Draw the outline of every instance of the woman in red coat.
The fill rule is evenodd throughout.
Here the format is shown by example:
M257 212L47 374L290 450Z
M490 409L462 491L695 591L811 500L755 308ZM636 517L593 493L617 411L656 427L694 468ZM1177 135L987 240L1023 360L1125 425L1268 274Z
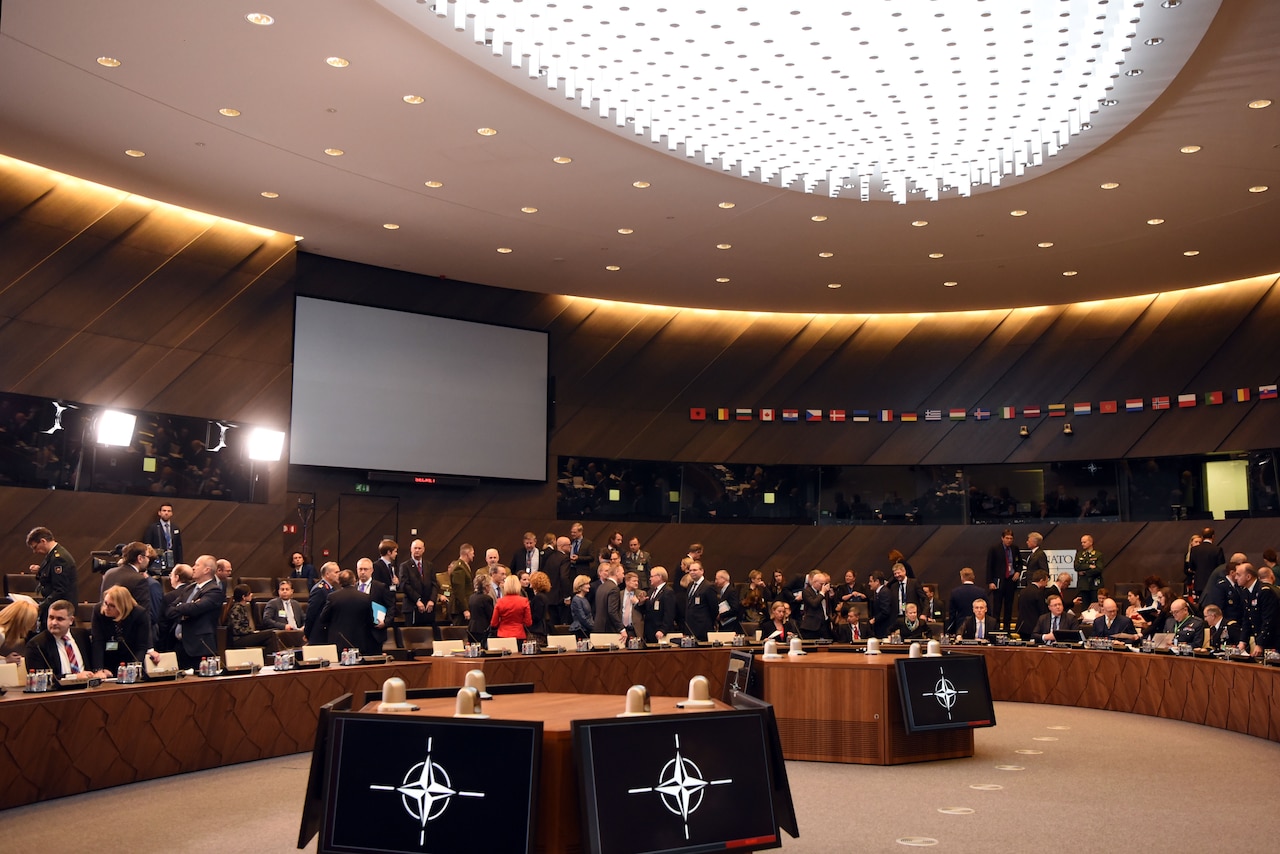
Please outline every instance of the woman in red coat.
M490 626L496 627L496 637L510 637L522 640L526 639L526 630L532 623L531 609L527 598L523 596L519 577L510 574L503 582L503 596L496 601Z

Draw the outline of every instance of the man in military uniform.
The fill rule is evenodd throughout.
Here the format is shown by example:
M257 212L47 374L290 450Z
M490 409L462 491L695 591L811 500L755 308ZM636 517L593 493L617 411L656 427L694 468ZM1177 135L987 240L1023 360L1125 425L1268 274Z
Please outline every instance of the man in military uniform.
M29 571L36 573L38 592L43 598L39 608L37 626L45 626L50 603L60 600L78 602L75 560L68 551L57 543L48 527L36 527L29 532L25 541L33 553L42 558L42 563L30 565Z
M453 625L466 625L469 619L467 604L471 594L472 578L471 562L474 558L474 547L467 542L460 546L458 559L449 566L450 586L450 608Z
M1086 534L1081 536L1081 546L1076 556L1075 567L1078 588L1085 607L1091 604L1096 599L1096 591L1103 586L1103 577L1104 559L1100 552L1094 548L1094 541L1091 535Z

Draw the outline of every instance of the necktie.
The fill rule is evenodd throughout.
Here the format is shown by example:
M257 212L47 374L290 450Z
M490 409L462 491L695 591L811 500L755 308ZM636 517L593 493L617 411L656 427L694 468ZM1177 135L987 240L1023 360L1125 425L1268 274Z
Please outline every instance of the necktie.
M368 586L367 582L361 582L359 586L359 590L364 593L368 593Z
M199 591L199 585L191 584L191 589L185 600L186 604L193 601ZM175 637L180 640L183 638L183 630L181 622L179 621L174 628Z
M1051 631L1056 632L1058 628L1058 616L1053 616Z
M852 625L852 639L856 640L860 639L860 635L859 626L856 618Z
M420 561L415 561L415 566L419 574L420 578L423 577L422 566Z
M980 639L984 638L985 620L980 620L982 621L977 621L977 626L976 637Z
M899 584L899 608L900 614L905 613L905 584Z
M165 549L172 549L172 543L170 527L168 521L163 525L165 540Z
M64 636L63 642L70 672L74 674L82 671L76 655L74 646L69 636Z
M296 621L294 615L292 601L288 600L284 603L287 621L287 627L290 629L296 629L297 627Z

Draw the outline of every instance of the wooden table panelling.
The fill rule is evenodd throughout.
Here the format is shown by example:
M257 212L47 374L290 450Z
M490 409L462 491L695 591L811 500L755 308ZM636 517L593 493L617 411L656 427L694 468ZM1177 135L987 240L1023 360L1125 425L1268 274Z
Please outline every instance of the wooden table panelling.
M763 684L763 699L773 704L786 759L884 765L972 756L974 743L972 729L907 733L903 717L894 662L896 655L867 656L854 653L811 653L802 657L768 661L757 655L755 665Z
M398 663L204 679L193 677L177 681L126 686L110 684L98 688L30 695L11 689L0 701L0 809L176 774L309 751L314 743L319 706L349 691L362 703L364 691L380 689L384 679L399 675L409 686L426 686L431 663Z

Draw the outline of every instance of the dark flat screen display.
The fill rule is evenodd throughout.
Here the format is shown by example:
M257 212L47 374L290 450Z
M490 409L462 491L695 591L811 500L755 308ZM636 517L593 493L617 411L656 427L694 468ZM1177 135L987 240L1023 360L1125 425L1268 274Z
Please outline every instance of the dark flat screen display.
M990 689L985 657L980 655L952 654L936 658L899 658L895 662L904 716L909 732L946 729L987 727L995 725L995 714Z
M583 818L583 850L599 854L639 854L643 852L704 852L776 848L782 844L773 804L773 779L770 768L765 717L757 710L582 721L573 722L574 749L578 762Z
M319 854L355 854L359 852L412 852L418 854L464 851L531 852L533 848L536 782L540 769L542 723L343 713L332 714L324 797L325 809L318 847Z

